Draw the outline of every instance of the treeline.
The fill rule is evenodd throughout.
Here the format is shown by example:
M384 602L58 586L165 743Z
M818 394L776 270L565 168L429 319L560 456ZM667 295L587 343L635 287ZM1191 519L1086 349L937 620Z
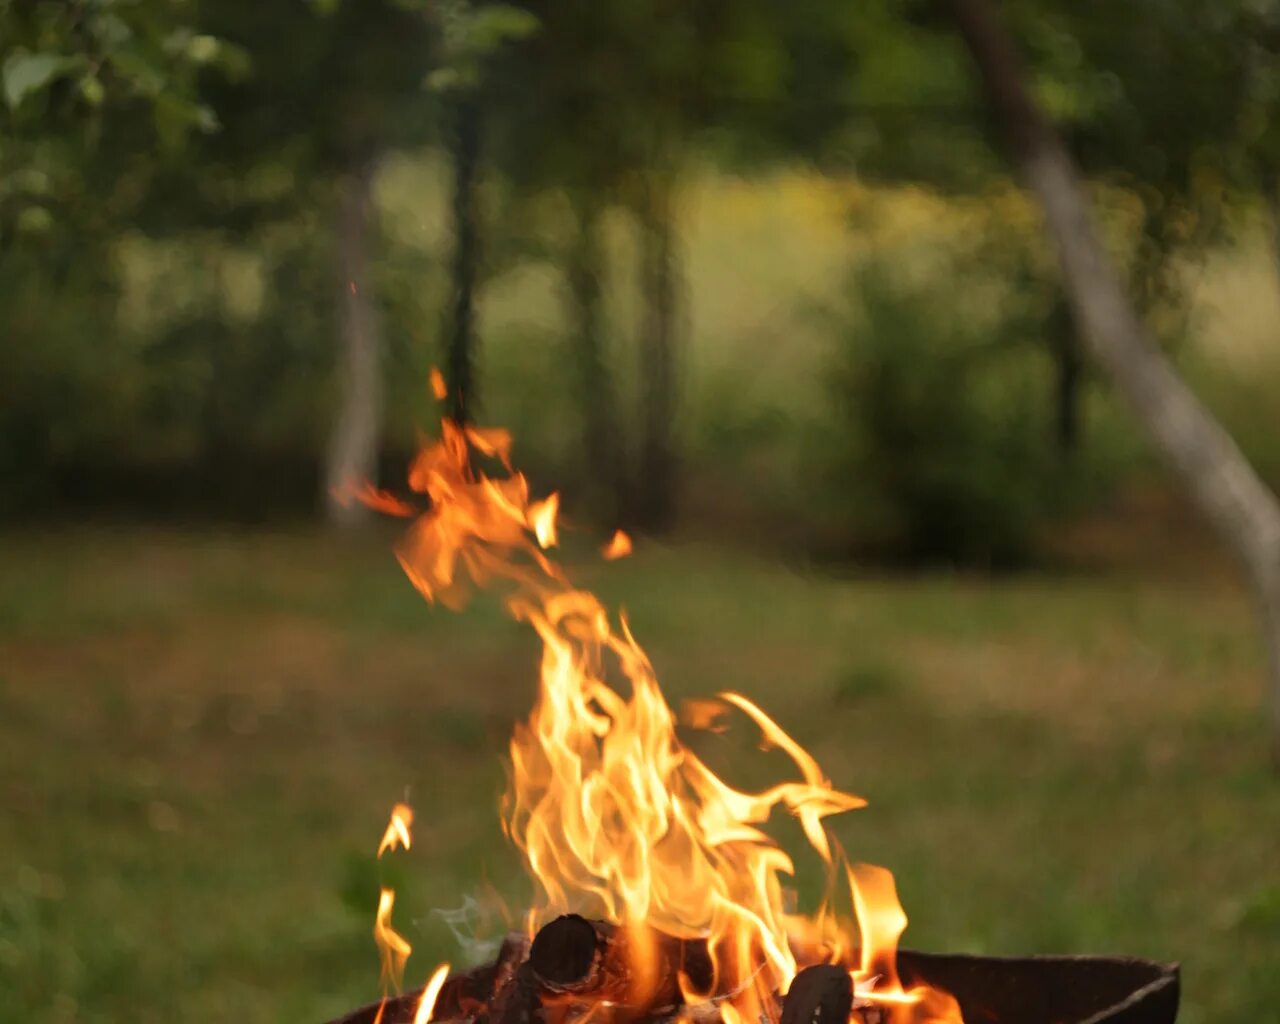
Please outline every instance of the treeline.
M560 440L553 469L601 519L657 532L672 525L699 480L760 473L740 452L790 452L766 495L743 494L767 516L803 517L806 543L991 564L1026 558L1045 515L1091 492L1115 447L1091 458L1086 433L1089 378L1071 311L1033 216L1016 202L968 56L943 7L917 0L860 3L626 0L510 4L405 0L9 2L0 6L0 331L2 511L20 516L106 504L253 516L315 507L335 484L355 476L389 476L433 414L424 389L428 366L442 366L452 416L482 416L499 387L556 395L544 434ZM1280 6L1241 1L1110 3L1020 0L1003 6L1029 62L1033 86L1110 210L1111 243L1141 311L1177 353L1189 314L1185 263L1223 243L1243 215L1275 216L1280 175ZM855 249L837 301L814 313L831 345L815 390L791 395L790 426L716 437L717 403L751 402L711 393L692 367L689 189L706 167L747 178L801 163L829 177L981 211L943 251L856 246L877 231L865 202L845 225ZM478 314L486 289L532 267L551 277L559 303L554 330L526 331L548 354L525 365L559 378L555 388L485 374L491 338ZM438 210L442 233L384 221L378 190L397 154L436 152L421 208Z

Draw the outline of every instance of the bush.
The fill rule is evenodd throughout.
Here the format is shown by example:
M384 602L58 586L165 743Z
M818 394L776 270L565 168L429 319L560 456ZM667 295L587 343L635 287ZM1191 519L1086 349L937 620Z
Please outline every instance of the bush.
M838 333L842 345L830 378L838 432L827 466L827 491L846 546L877 551L914 562L943 562L970 566L1005 567L1026 561L1034 550L1037 531L1062 489L1062 466L1050 450L1049 414L1040 407L1051 393L1047 347L1025 329L1034 321L1034 307L986 316L965 315L960 303L982 285L960 278L958 291L942 293L935 287L907 283L882 266L870 264L859 270L854 283L860 307L842 319ZM998 308L997 297L987 296L985 309ZM941 293L962 298L940 302Z

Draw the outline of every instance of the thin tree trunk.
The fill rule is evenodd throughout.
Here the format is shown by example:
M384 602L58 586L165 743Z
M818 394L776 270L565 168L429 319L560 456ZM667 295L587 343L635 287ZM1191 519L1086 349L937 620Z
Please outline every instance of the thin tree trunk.
M641 289L644 308L640 341L641 435L639 458L639 478L635 486L635 509L640 527L657 532L669 527L674 510L674 490L676 481L675 422L677 407L677 354L679 263L675 236L672 183L655 171L641 216Z
M1051 311L1049 327L1051 348L1056 370L1055 413L1055 439L1059 453L1065 460L1073 459L1080 447L1082 427L1082 409L1083 362L1080 351L1080 344L1069 302L1065 295L1060 295Z
M340 500L339 495L353 483L375 479L382 407L381 354L380 328L376 311L369 294L368 251L375 161L359 160L342 183L338 209L337 244L340 297L340 334L342 353L342 405L330 444L326 473L329 519L339 525L352 526L365 518L367 510L361 503Z
M474 414L475 397L474 318L475 291L479 264L477 187L478 183L480 136L480 107L478 98L470 93L459 97L455 111L453 146L454 186L451 209L454 238L452 269L452 299L445 370L448 393L446 407L449 417L460 423L470 422Z
M600 236L600 210L594 201L585 199L575 203L575 234L569 251L565 269L573 344L572 359L579 396L583 442L589 481L593 485L602 521L615 525L626 512L628 480L618 416L618 402L605 349L602 327L602 294L601 279L605 265L605 255Z
M988 0L944 0L974 59L1007 140L1029 188L1038 199L1057 252L1069 298L1092 354L1117 384L1164 457L1178 473L1197 504L1246 569L1257 597L1270 663L1272 748L1280 765L1280 504L1253 470L1235 443L1180 379L1123 292L1093 226L1084 189L1068 153L1026 89L1022 67L1011 38Z

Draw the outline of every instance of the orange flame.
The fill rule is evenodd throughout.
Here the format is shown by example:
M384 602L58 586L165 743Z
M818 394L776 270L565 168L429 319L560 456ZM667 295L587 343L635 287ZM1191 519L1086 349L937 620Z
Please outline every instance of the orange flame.
M610 540L600 551L606 560L616 560L627 556L632 553L633 548L631 539L623 530L617 529Z
M418 1003L412 1024L427 1024L430 1020L442 987L449 973L450 966L447 962L439 965L429 980Z
M429 374L430 388L434 398L439 401L443 401L447 396L448 393L447 386L442 373L437 367L432 367Z
M354 500L385 514L402 518L412 517L418 511L386 490L380 490L367 481L358 484L351 482L332 488L331 493L342 505L348 505Z
M470 584L505 583L511 613L536 631L542 642L540 689L530 719L517 727L510 746L512 772L503 803L503 827L523 854L543 896L529 918L530 929L569 909L595 914L631 929L706 940L716 974L709 992L686 992L691 999L717 996L725 1024L775 1018L775 992L785 992L800 967L817 962L847 963L860 997L881 1002L896 1024L957 1024L960 1011L945 993L903 990L894 968L898 936L906 923L887 871L847 868L843 852L825 828L826 817L864 806L862 798L834 789L812 756L749 699L731 692L696 706L696 717L709 724L733 708L750 718L766 743L788 756L799 777L754 793L730 787L682 743L650 662L622 616L616 622L593 594L576 588L543 550L554 543L558 498L531 501L527 481L510 464L510 437L505 432L461 426L445 420L441 440L420 452L409 471L409 486L429 498L429 510L416 519L396 551L405 572L425 597L457 607ZM792 815L827 869L829 894L845 876L853 894L852 913L838 914L827 900L811 919L791 912L785 878L794 874L794 860L762 829L776 809ZM606 558L622 555L631 543L620 530L605 548ZM490 477L476 463L495 459L502 470ZM608 680L626 680L625 692ZM641 975L652 965L631 965Z
M413 821L413 812L411 807L404 803L396 803L393 808L389 822L378 848L377 854L379 858L389 850L394 851L399 845L408 850L411 846L411 835L410 831Z
M381 977L384 988L393 987L398 991L401 987L404 968L412 950L410 945L391 925L390 920L395 897L393 890L384 887L380 891L379 903L373 933L379 950L381 962Z

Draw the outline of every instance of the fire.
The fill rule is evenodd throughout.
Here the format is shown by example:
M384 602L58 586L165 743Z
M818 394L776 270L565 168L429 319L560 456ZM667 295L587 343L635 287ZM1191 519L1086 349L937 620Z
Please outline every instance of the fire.
M393 889L383 887L380 891L379 903L375 919L374 936L380 953L381 963L381 975L384 988L393 987L398 990L401 986L405 965L412 951L410 944L393 928L390 922L395 897Z
M448 976L450 967L449 963L442 963L437 968L428 982L418 1003L413 1020L413 1024L426 1024L431 1020L431 1016L443 985Z
M812 756L754 703L732 691L691 706L695 724L716 728L727 713L741 714L794 765L796 777L755 793L733 788L682 743L652 666L623 616L613 617L592 593L576 588L545 550L556 544L557 495L535 502L525 477L511 467L509 434L443 421L440 441L425 448L411 465L409 487L429 499L428 511L416 517L396 551L405 572L426 598L457 607L472 585L503 584L511 613L536 631L542 642L539 691L533 713L516 730L510 745L511 774L502 807L503 829L524 855L541 896L528 921L530 932L556 915L575 910L626 927L629 938L656 934L706 940L714 976L703 990L682 975L681 985L689 1002L716 997L725 1024L776 1018L776 993L785 993L798 969L817 962L846 965L859 997L879 1003L895 1024L958 1024L961 1015L950 996L931 990L904 991L895 968L897 940L907 922L887 870L852 866L825 824L828 817L864 806L862 798L834 788ZM828 873L827 898L816 914L805 918L792 910L786 880L796 872L792 858L762 829L776 810L792 815ZM633 980L652 974L645 941L628 939ZM631 540L619 530L602 552L609 559L629 552ZM832 898L844 880L853 903L842 912ZM390 941L394 967L400 948ZM394 844L396 818L387 831Z
M606 560L616 560L631 554L633 547L629 536L623 530L617 529L610 540L600 551Z
M390 820L378 848L377 854L379 858L387 851L394 851L399 845L408 850L411 846L411 835L410 831L413 821L413 812L411 807L404 803L398 803L393 807Z
M559 505L559 494L553 493L547 499L531 503L528 510L528 521L540 546L545 549L556 546L558 542L556 523Z
M345 506L355 500L385 514L405 518L415 515L414 508L388 492L377 488L367 481L357 483L349 481L343 485L332 489L333 496Z
M377 1015L377 1022L381 1022L387 994L391 988L400 989L406 964L412 950L411 945L390 924L396 894L390 887L381 886L373 933L380 957L382 982L384 997ZM377 851L379 860L388 850L393 851L399 846L410 849L413 810L406 803L397 803L393 808L389 822Z

